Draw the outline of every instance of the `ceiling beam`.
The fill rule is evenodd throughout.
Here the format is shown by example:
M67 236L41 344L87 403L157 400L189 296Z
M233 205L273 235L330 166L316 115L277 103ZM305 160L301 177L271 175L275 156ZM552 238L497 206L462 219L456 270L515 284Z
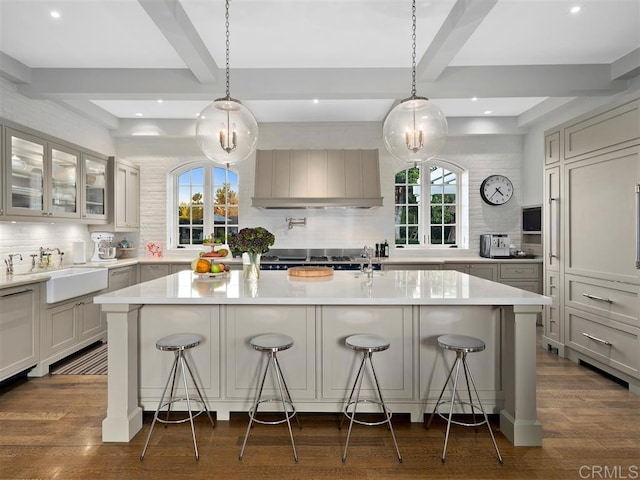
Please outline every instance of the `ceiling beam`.
M638 48L625 55L611 64L611 80L624 79L629 79L640 75L640 48Z
M12 57L0 51L0 77L10 81L16 84L28 84L31 80L31 68Z
M137 0L161 32L169 42L200 83L215 83L218 78L219 68L178 0Z
M110 113L93 103L87 100L59 100L56 102L69 109L101 124L111 130L119 128L119 119Z
M611 80L611 68L609 64L588 65L462 67L447 67L437 81L421 83L419 89L431 98L468 98L470 84L474 84L474 95L485 98L598 96L609 95L623 91L627 88L627 79ZM31 83L17 86L19 93L31 98L98 100L156 100L159 96L166 100L210 100L224 94L224 85L201 84L187 69L49 69L33 68L31 72ZM233 69L234 97L244 100L276 100L280 99L303 100L314 98L327 99L397 99L406 97L406 80L409 69L370 69L349 68L341 69Z
M555 111L576 99L576 97L556 97L552 98L549 98L527 110L517 117L517 125L524 128L536 122Z
M485 0L481 1L467 0L457 0L438 32L417 65L417 78L422 81L431 82L436 81L445 69L451 62L499 0Z

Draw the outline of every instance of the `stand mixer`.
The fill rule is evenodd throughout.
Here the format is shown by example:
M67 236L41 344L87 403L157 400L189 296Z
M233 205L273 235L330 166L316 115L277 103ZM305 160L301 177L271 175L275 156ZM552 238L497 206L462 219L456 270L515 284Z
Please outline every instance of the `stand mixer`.
M94 254L90 261L93 262L110 262L115 261L116 248L112 244L114 237L114 233L102 232L91 233L91 238L95 245Z

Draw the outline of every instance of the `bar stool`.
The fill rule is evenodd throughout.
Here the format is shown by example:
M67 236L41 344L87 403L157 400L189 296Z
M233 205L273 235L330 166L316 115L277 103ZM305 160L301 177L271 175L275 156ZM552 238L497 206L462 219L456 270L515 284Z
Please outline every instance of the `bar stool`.
M503 463L497 444L486 413L481 403L474 379L468 367L466 358L468 353L479 352L485 350L485 343L477 338L468 336L451 334L438 337L438 345L444 349L456 352L456 358L450 370L446 381L427 424L426 429L429 427L436 413L447 422L447 426L442 459L443 464L446 458L446 452L451 424L474 428L486 424L488 429L500 463ZM455 404L471 406L472 423L466 423L452 419ZM459 374L461 364L464 372L470 402L460 400L457 390ZM455 368L455 373L452 396L450 400L442 400L443 395ZM439 412L439 407L443 404L450 404L448 418ZM476 422L475 411L480 411L484 417L483 421ZM473 402L469 380L470 380L477 399L477 405Z
M289 349L293 346L294 342L293 338L285 334L270 333L256 336L250 340L250 344L254 349L267 355L268 359L260 383L255 402L248 412L250 420L247 428L239 458L242 460L250 431L254 422L267 425L274 425L287 423L293 451L294 460L298 463L298 457L292 432L290 419L295 417L299 428L302 428L294 407L291 396L282 372L277 356L277 352ZM282 405L284 418L274 421L263 420L256 418L260 404L266 402L280 402ZM276 398L262 398L262 394L265 381L270 365L273 365L278 385L280 396Z
M183 352L199 345L204 339L202 335L190 333L179 333L160 338L156 343L156 349L163 351L174 351L174 359L173 364L150 428L140 459L143 460L156 422L167 424L174 424L190 421L196 461L199 457L193 419L205 411L214 429L215 425L208 409L200 388L187 359ZM170 420L172 404L186 400L188 416L180 419ZM180 369L185 393L185 397L176 397L176 382L178 369ZM199 398L190 398L186 374L187 370ZM194 414L190 405L194 402L200 405L200 411ZM160 410L167 405L166 419L160 418ZM171 381L171 388L168 401L164 401L167 390Z
M399 462L402 463L402 457L401 457L391 421L392 413L390 409L385 405L376 373L372 363L372 353L387 350L390 346L390 341L376 335L362 334L349 336L345 341L346 346L357 352L362 352L363 357L350 394L344 408L344 414L339 425L340 430L345 417L350 419L348 432L342 459L346 463L347 452L352 428L354 423L369 426L374 426L386 424L391 433ZM357 406L362 403L374 403L379 405L384 416L384 420L370 422L356 419ZM363 379L365 372L365 365L368 361L375 382L375 386L378 395L378 399L364 399L360 398L360 393ZM353 406L353 412L349 411L351 406Z

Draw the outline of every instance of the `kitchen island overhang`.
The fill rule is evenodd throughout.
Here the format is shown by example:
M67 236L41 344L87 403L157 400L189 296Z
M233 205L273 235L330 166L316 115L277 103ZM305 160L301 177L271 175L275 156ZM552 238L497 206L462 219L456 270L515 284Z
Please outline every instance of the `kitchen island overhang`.
M191 353L211 407L222 420L232 411L247 411L253 397L253 382L258 360L247 343L253 335L277 330L292 336L296 345L281 359L290 377L290 386L298 411L340 411L350 377L353 353L343 345L345 336L355 333L374 333L390 338L391 348L376 359L385 398L395 413L410 413L412 421L419 421L432 407L443 384L451 358L437 348L437 336L447 333L471 334L485 340L487 347L471 364L487 410L500 414L501 431L516 446L542 445L542 427L537 420L535 390L536 317L550 298L453 271L397 271L377 273L371 278L355 272L339 271L327 280L303 280L290 278L285 271L262 271L258 283L244 283L241 272L232 271L227 278L199 278L191 272L185 271L99 296L94 299L107 314L109 354L108 407L103 426L103 442L128 442L142 427L142 409L154 411L171 359L155 349L155 340L166 334L188 331L203 334L207 340Z

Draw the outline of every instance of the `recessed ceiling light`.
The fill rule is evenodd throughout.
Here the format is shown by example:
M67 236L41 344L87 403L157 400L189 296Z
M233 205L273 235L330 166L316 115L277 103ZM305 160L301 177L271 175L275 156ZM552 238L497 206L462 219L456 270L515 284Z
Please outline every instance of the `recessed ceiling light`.
M484 112L485 115L489 115L493 112L491 110L487 110L485 111Z
M162 99L158 99L157 102L157 103L162 104L163 102L163 100Z
M144 116L144 114L139 112L135 114L136 116L140 117Z
M313 103L316 104L320 103L319 102L319 99L315 98L317 99L313 99Z
M478 100L478 97L472 97L471 100L472 101L474 102Z
M575 6L574 6L570 9L570 13L572 14L576 14L580 12L581 10L581 6L577 5Z
M50 11L50 16L53 18L57 19L61 18L61 14L57 11L53 10L54 11Z

